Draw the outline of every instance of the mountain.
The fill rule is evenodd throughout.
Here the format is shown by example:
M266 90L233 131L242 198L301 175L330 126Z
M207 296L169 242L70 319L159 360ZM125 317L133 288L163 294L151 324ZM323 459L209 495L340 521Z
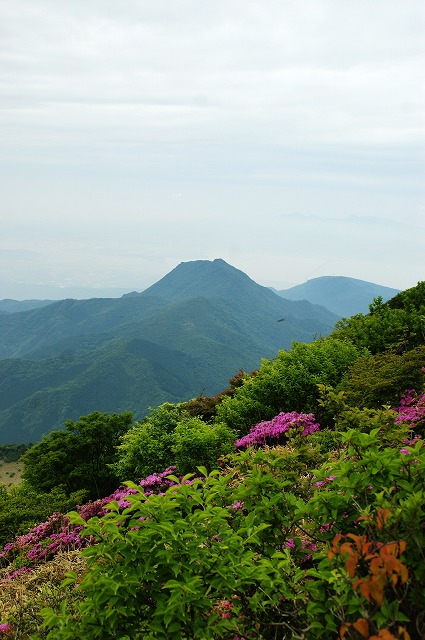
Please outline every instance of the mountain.
M165 401L177 402L201 394L214 394L225 388L229 379L241 369L249 371L259 367L262 357L274 357L280 348L290 348L292 341L311 342L315 337L328 335L339 317L325 308L306 301L285 300L222 260L182 263L158 282L142 292L129 294L117 299L62 300L38 309L0 315L0 443L34 442L53 428L59 428L67 418L74 419L93 411L113 411L133 410L136 419L146 414L149 408Z
M14 313L36 308L39 308L50 304L55 301L49 300L24 300L2 299L0 302L0 312Z
M202 260L187 262L182 262L178 266L156 283L144 291L143 295L157 295L169 300L182 300L195 297L224 297L242 301L246 296L250 297L255 296L270 299L267 288L257 284L243 272L230 265L220 258L212 261Z
M374 298L382 297L383 303L395 296L399 290L352 278L340 276L322 276L285 290L275 292L282 297L289 300L306 300L314 304L321 305L338 315L347 318L358 313L369 313L369 307Z
M118 331L131 320L149 317L159 309L167 305L165 301L147 296L142 299L138 296L133 298L96 298L85 300L66 299L41 308L0 316L0 359L15 357L43 357L45 348L50 348L50 356L73 348L74 343L89 335L93 342L92 346L99 346L98 339L102 343L101 335L110 330Z

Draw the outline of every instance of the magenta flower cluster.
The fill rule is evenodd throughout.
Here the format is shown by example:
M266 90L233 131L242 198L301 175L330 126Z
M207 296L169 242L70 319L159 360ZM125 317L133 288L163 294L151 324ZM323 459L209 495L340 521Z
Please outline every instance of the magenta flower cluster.
M84 533L83 525L71 525L68 517L60 513L53 513L47 520L31 529L27 534L19 536L13 541L6 544L0 554L0 566L9 566L10 570L4 578L9 579L31 572L38 564L51 560L59 551L67 551L84 548L95 543L94 539ZM110 496L76 507L76 510L86 523L92 517L102 517L108 509L107 505L115 500L121 509L131 505L127 498L138 491L133 488L121 486ZM153 474L141 480L139 484L144 489L145 497L154 493L162 494L171 486L179 484L167 477L175 472L175 467L170 467L163 472Z
M301 542L301 548L304 552L304 550L312 551L312 552L316 551L316 545L312 542L308 540L302 539ZM295 540L292 538L288 538L285 544L285 548L296 551L297 547ZM312 553L305 553L305 554L301 562L301 566L305 566L305 564L309 562L312 558Z
M6 622L1 624L0 625L0 634L5 635L11 637L15 630L8 622Z
M414 390L409 390L405 391L401 398L400 405L396 410L398 414L395 419L395 424L407 424L416 430L425 426L425 393L419 394Z
M228 508L233 510L234 512L241 511L243 510L244 506L244 501L239 500L237 501L229 507Z
M167 489L172 486L176 485L176 482L166 477L176 473L176 466L171 466L167 468L167 469L160 473L154 473L141 480L139 484L144 490L145 496L148 496L154 493L159 495L164 494Z
M332 475L328 477L327 477L322 480L317 481L313 482L314 485L318 487L321 487L326 485L333 481L337 476L336 475Z
M13 567L6 577L10 579L22 574L31 572L33 567L52 558L61 550L69 550L80 549L90 545L92 541L89 537L80 535L82 530L82 526L74 526L69 524L69 518L59 513L54 513L43 523L33 528L27 534L19 536L12 542L5 545L0 555L0 563ZM15 567L15 560L23 566Z
M301 436L307 436L319 430L319 426L315 421L315 416L311 413L307 414L294 412L282 412L269 421L263 421L253 426L248 434L235 442L236 448L258 447L270 444L270 445L278 443L291 429L297 429Z

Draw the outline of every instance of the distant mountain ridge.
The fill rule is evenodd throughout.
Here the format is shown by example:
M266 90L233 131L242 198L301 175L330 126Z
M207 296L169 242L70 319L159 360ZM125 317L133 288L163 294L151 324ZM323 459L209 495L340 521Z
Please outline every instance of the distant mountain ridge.
M306 300L312 303L321 305L342 317L350 317L358 313L369 313L369 306L375 298L382 297L383 303L395 296L400 290L357 279L341 276L322 276L285 290L275 292L287 300Z
M52 429L61 427L66 418L75 419L93 411L116 411L133 410L136 419L145 415L149 408L165 401L177 402L203 394L215 394L226 387L229 379L241 369L248 371L257 368L264 357L274 357L279 349L290 348L293 340L308 342L331 331L338 317L327 309L304 301L285 300L252 280L245 274L222 260L182 263L145 291L111 299L63 300L38 308L20 312L0 314L0 443L34 442Z
M24 300L2 299L0 302L0 313L14 313L24 311L31 309L38 308L48 305L56 301L50 300L37 300L39 299Z

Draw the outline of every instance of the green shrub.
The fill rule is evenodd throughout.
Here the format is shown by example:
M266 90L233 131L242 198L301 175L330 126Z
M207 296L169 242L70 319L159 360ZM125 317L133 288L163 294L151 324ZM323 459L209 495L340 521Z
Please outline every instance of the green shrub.
M110 494L116 487L118 480L112 468L117 456L116 448L122 435L129 429L132 419L132 413L112 414L95 412L81 418L76 422L69 420L65 422L65 431L56 430L43 437L42 441L29 448L21 458L24 463L23 477L37 492L48 492L58 486L62 486L67 493L83 490L87 491L89 498L94 499Z
M214 424L205 423L199 418L195 417L191 417L183 420L178 423L173 435L173 461L179 472L182 473L194 472L198 466L203 466L210 470L217 467L217 461L220 456L225 455L234 451L235 433L225 425L220 423Z
M18 461L20 458L31 445L32 444L5 444L0 446L0 460L4 460L6 462L11 462Z
M370 313L366 315L358 314L348 319L343 319L337 323L334 331L331 335L337 338L349 340L360 348L364 348L374 355L390 350L400 354L425 344L425 282L419 282L417 286L401 292L384 304L379 298L370 306Z
M180 640L230 638L333 640L356 637L361 629L382 638L419 640L425 595L425 446L419 438L400 448L382 438L380 426L367 433L352 429L341 433L343 454L337 459L328 458L306 442L298 451L295 441L285 448L250 450L227 457L228 473L221 475L215 470L203 480L187 477L161 495L144 496L140 487L133 486L127 509L112 503L108 515L85 522L75 513L72 522L86 526L86 532L98 539L98 544L82 552L88 561L88 572L78 587L82 601L59 613L52 610L44 612L50 640L73 640L77 637L131 640ZM347 408L337 421L335 433L350 422ZM68 585L77 580L77 576L70 575Z
M345 391L349 402L360 407L380 407L384 405L397 406L402 394L407 389L419 389L423 388L425 376L423 369L425 361L425 346L420 346L401 354L387 353L359 358L348 370L338 388Z
M250 427L263 420L268 420L283 411L315 412L317 408L318 388L319 383L336 386L347 369L361 354L354 346L346 342L334 339L321 339L310 344L294 343L291 351L280 351L276 359L263 361L260 371L254 376L245 377L242 385L235 392L233 397L225 398L217 409L217 422L223 422L242 435L248 432Z
M232 638L238 635L249 638L260 637L254 630L267 625L272 606L283 620L288 606L283 596L295 595L290 583L294 573L288 552L285 567L266 556L261 557L252 549L260 544L259 534L269 525L257 521L254 512L232 522L228 479L212 475L206 481L196 480L190 485L186 477L182 485L167 490L166 494L145 500L140 489L128 499L132 506L122 512L114 504L109 515L100 520L91 519L86 531L98 539L98 545L84 551L90 569L79 586L86 598L74 614L68 613L65 607L61 614L45 611L46 623L51 629L48 637L52 640L70 640L75 638L137 640L164 640ZM262 637L274 637L275 629L271 627L270 634Z
M165 403L151 410L148 416L136 424L123 435L120 445L117 447L118 459L114 466L115 471L120 481L131 480L135 481L152 473L166 468L171 465L174 455L172 449L174 441L173 434L178 423L186 413L182 405L175 405L171 403Z

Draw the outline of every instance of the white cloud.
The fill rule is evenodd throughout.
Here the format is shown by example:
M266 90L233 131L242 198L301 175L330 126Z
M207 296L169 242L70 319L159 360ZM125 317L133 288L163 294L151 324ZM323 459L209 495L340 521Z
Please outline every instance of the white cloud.
M83 278L89 265L95 276L125 282L133 272L153 264L152 281L184 259L224 257L242 268L257 259L257 275L265 280L263 265L279 265L283 280L296 281L325 261L336 245L342 246L351 271L373 268L373 242L363 242L364 252L350 248L340 224L334 227L331 243L317 226L318 244L301 242L310 232L302 227L294 231L299 247L289 263L272 246L285 229L276 224L277 216L297 211L304 215L357 220L359 232L369 233L367 216L415 225L423 218L424 97L422 79L425 56L425 12L422 0L361 0L349 3L330 0L154 0L89 0L16 0L0 6L0 117L3 217L0 247L35 248L49 260L49 246L61 247L55 259L64 277ZM425 259L413 248L417 268L407 256L387 261L381 250L374 268L393 286L423 277ZM100 243L111 257L111 270L105 269L105 258L92 248ZM138 245L145 261L137 263L133 248ZM66 257L66 238L72 244L73 258ZM387 245L393 247L393 237L387 227ZM343 273L343 261L333 265ZM115 258L112 247L116 246L121 258ZM298 277L282 273L294 269ZM409 240L416 247L417 237Z

